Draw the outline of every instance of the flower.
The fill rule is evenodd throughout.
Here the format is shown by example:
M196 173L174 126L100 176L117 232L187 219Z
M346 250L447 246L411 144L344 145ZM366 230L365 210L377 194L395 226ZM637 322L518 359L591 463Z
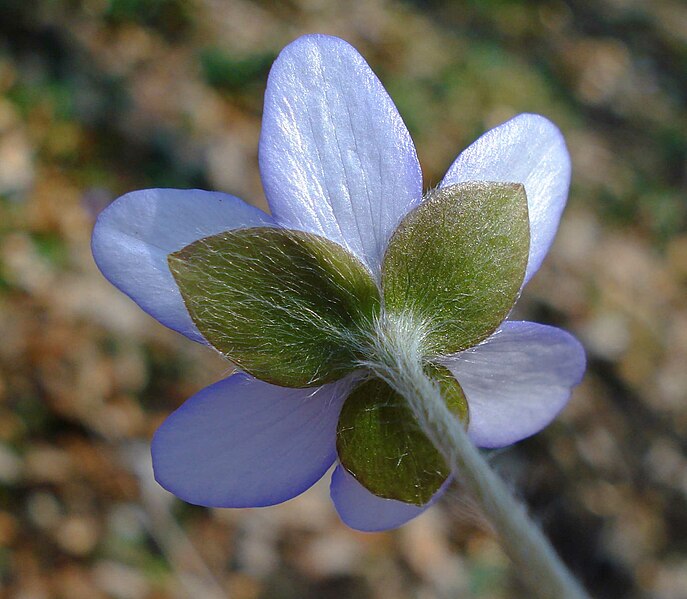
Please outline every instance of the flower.
M313 237L293 235L286 240L298 250L320 243L308 256L343 247L354 279L358 268L379 287L392 235L423 202L422 175L412 140L392 101L363 58L346 42L323 34L300 37L282 51L269 74L258 160L271 216L228 194L195 190L150 189L125 194L101 213L94 229L92 247L96 263L107 278L157 320L193 340L209 345L210 327L201 332L196 307L178 285L182 271L172 272L173 259L186 260L189 246L206 261L222 255L221 244L237 241L231 234L279 235L278 231L305 232ZM469 406L468 434L477 446L489 448L509 445L542 430L564 406L586 368L583 349L571 335L552 326L503 320L520 290L536 273L554 237L566 201L570 176L569 157L560 131L541 115L523 114L487 132L458 156L440 184L438 194L450 195L453 189L479 190L480 181L523 197L528 230L520 280L493 334L438 360L458 381ZM303 388L274 385L242 371L212 385L190 398L163 423L152 442L155 477L165 488L190 503L219 507L267 506L286 501L311 487L337 460L337 428L342 407L361 378L359 372L309 380ZM373 494L338 462L331 479L331 498L343 521L353 528L370 531L397 527L427 509L445 490L449 477L422 506ZM250 244L244 239L232 248L239 254ZM250 361L244 369L255 374L262 366ZM396 252L401 262L412 248ZM239 257L251 263L260 258L252 255Z

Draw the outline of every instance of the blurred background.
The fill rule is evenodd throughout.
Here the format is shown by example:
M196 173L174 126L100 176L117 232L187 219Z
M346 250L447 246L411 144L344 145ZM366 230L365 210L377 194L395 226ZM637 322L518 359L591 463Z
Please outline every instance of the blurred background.
M256 164L263 90L270 65L282 46L306 32L332 33L349 40L367 58L395 100L415 139L428 187L437 184L457 153L485 130L522 111L540 112L558 123L566 136L575 166L571 195L554 248L519 304L518 316L564 327L580 337L589 352L589 371L561 417L541 434L491 456L493 464L532 511L571 568L598 598L685 599L687 588L687 4L679 0L394 1L337 2L333 0L0 0L0 596L15 599L318 598L421 599L460 597L507 599L528 597L480 514L456 487L443 502L395 533L359 534L341 525L328 500L328 478L300 497L278 507L252 510L207 510L180 503L154 484L148 460L150 436L166 415L197 390L225 375L230 368L212 353L157 324L105 281L93 263L88 244L95 215L119 194L148 186L196 187L226 191L265 207Z

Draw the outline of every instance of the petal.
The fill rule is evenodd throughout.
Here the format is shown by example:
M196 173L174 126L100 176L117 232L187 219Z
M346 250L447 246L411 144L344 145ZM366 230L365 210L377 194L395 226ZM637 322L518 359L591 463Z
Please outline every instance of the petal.
M95 225L92 238L92 250L95 262L108 280L131 298L143 309L165 325L199 342L205 342L189 315L167 264L168 255L201 238L236 228L272 225L273 221L269 215L233 196L227 194L197 190L149 189L129 193L117 199L100 214Z
M533 114L521 114L484 134L458 156L441 182L440 187L468 181L514 182L524 184L527 192L530 223L530 251L524 286L539 268L554 238L567 197L571 171L570 159L563 136L556 126L544 117Z
M454 374L462 387L468 400L470 418L468 432L476 446L490 448L506 446L532 435L548 425L567 403L573 387L581 381L586 365L584 349L572 335L558 328L529 322L505 322L499 330L478 346L442 360L443 364Z
M256 507L276 504L295 497L320 479L335 459L336 426L340 409L350 385L350 378L314 389L289 389L268 384L243 373L239 373L201 390L170 415L157 431L152 442L153 465L156 479L163 487L187 502L212 507Z
M414 505L391 499L380 498L370 492L359 483L339 464L334 471L331 479L330 494L335 507L342 521L349 527L366 532L376 532L396 528L421 514L435 503L443 494L450 484L452 477L448 478L427 504L420 506Z
M321 35L308 35L300 38L285 48L274 63L267 84L259 157L264 188L274 218L280 225L323 235L349 249L377 274L387 240L402 217L422 199L422 177L415 149L406 127L383 86L357 51L342 39Z

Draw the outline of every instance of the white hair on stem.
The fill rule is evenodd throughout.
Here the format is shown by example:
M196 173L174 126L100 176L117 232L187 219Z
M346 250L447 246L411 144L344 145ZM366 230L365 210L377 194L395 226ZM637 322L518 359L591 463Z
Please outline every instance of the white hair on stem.
M451 413L443 399L438 385L424 373L422 352L424 327L404 317L393 317L383 313L379 320L371 354L376 358L361 364L371 370L405 398L421 428L444 457L453 474L476 501L500 537L504 548L521 576L541 598L572 599L590 599L588 595L562 562L540 529L529 516L523 504L517 501L471 441L463 424Z

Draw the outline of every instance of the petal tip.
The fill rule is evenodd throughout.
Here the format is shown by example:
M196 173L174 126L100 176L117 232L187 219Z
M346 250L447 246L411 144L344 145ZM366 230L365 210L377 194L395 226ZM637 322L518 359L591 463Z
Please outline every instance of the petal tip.
M330 486L330 495L336 511L343 523L354 530L369 533L388 531L399 527L421 514L438 501L452 482L452 476L448 478L427 504L420 506L413 505L390 499L386 499L375 496L361 485L339 464L332 474Z

